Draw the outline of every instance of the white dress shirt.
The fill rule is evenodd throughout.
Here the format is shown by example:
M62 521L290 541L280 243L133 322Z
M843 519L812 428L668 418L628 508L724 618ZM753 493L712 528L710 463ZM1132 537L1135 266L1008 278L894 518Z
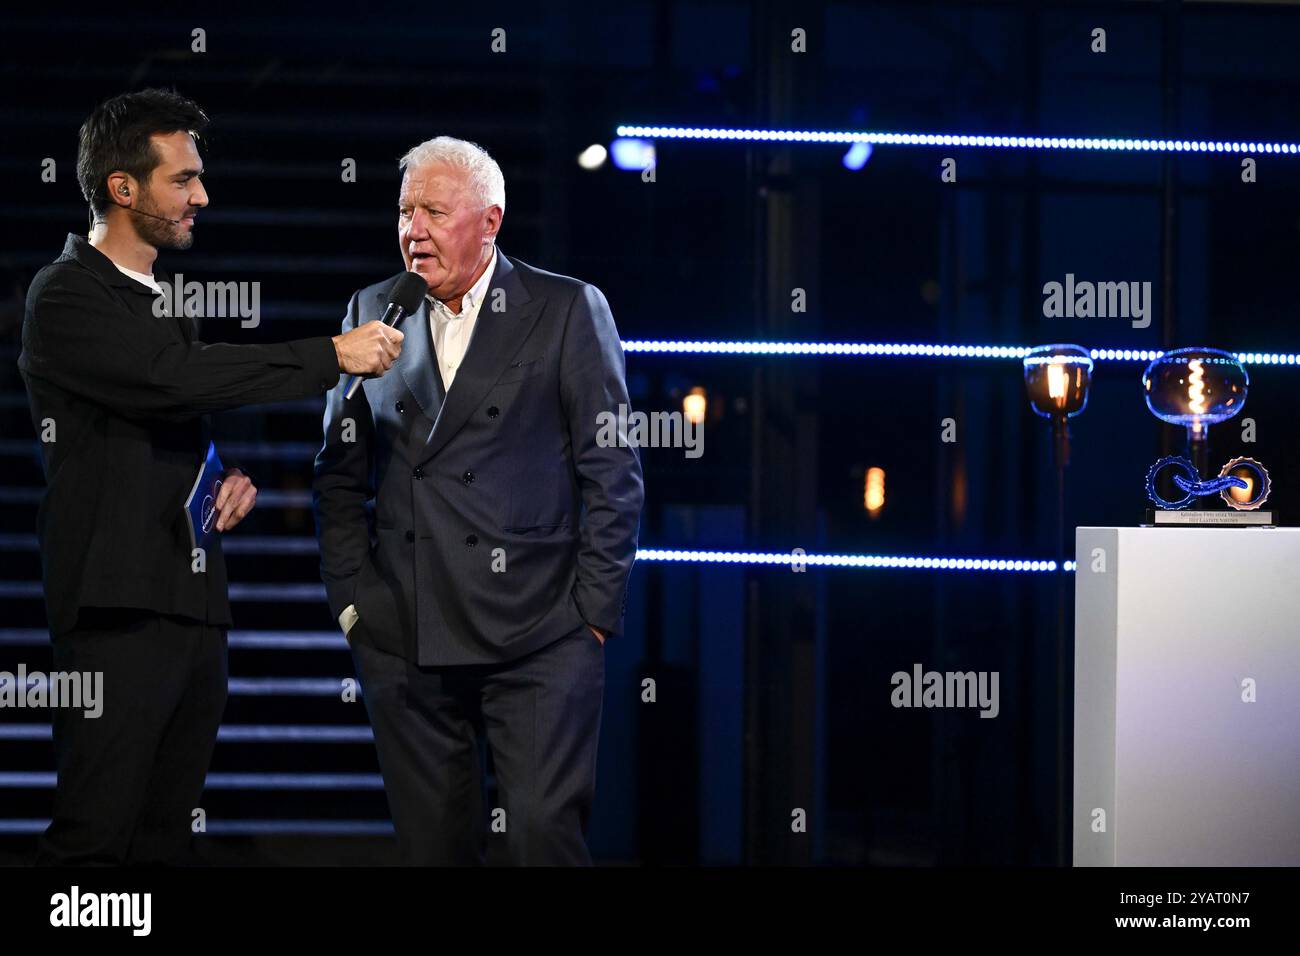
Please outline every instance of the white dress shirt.
M441 301L431 296L427 297L430 305L429 318L438 367L445 389L450 390L457 370L462 363L468 348L478 316L495 268L497 252L493 243L492 255L482 274L470 289L461 297L460 313L454 313Z

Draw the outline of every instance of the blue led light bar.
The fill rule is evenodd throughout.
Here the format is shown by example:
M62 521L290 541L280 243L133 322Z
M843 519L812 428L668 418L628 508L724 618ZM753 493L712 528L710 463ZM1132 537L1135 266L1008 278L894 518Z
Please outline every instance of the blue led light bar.
M1032 350L1026 346L976 345L953 345L897 343L811 342L719 340L625 340L622 344L625 352L655 354L699 354L906 357L1021 360ZM1160 349L1090 349L1093 360L1148 362L1164 354ZM1241 363L1253 365L1300 365L1300 353L1233 353Z
M221 725L218 732L218 741L259 742L369 743L373 741L373 730L367 725L236 725ZM0 740L49 740L52 736L52 728L49 723L21 722L13 724L0 724Z
M796 554L789 552L747 552L658 549L640 549L637 553L637 561L660 562L791 566L795 564L823 567L906 569L1042 573L1057 571L1057 562L1049 560L992 559L853 554ZM1066 561L1064 570L1068 572L1075 570L1075 561Z
M278 820L214 820L207 823L207 834L212 835L261 835L265 834L324 835L380 835L391 834L395 831L391 821L282 819ZM1 818L0 823L0 833L5 835L42 833L50 823L49 819L26 818Z
M692 354L786 355L930 356L937 357L1020 359L1029 351L1028 347L1010 346L940 345L893 343L812 342L749 341L628 340L623 342L624 352Z
M205 790L382 790L384 785L379 773L352 772L319 773L301 772L231 772L227 773L209 773L206 778ZM56 774L52 772L34 771L0 772L0 789L52 789L56 782Z
M1009 149L1069 150L1110 152L1292 154L1300 153L1300 144L1256 141L1238 141L1089 137L1010 136L1004 135L859 131L708 128L672 126L619 125L616 135L666 140L717 140L724 141L891 145L912 146L948 146Z

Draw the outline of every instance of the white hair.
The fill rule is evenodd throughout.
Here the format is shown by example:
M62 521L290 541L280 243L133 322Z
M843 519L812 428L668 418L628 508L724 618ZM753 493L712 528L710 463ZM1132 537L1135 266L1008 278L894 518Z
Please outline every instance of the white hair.
M452 165L466 172L471 189L485 206L496 205L504 212L505 204L505 190L504 177L498 164L483 148L472 142L448 136L439 136L414 146L399 161L399 169L417 168L436 163Z

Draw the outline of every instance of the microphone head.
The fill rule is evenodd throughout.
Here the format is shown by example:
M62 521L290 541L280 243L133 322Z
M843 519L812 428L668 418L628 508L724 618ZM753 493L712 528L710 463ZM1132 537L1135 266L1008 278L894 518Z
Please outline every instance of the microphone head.
M404 314L412 314L418 310L421 301L427 293L427 284L424 278L415 272L405 272L400 276L390 292L389 303L400 307Z

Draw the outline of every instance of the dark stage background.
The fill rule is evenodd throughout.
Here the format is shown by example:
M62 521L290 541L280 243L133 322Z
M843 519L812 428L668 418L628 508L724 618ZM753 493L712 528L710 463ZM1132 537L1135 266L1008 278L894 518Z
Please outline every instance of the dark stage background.
M1299 352L1293 261L1300 241L1300 157L1258 154L1258 182L1243 183L1239 156L879 146L860 170L846 169L844 145L658 141L654 182L631 170L579 168L578 152L614 139L617 124L1293 141L1300 90L1300 12L1287 3L740 3L663 1L581 6L521 4L332 7L245 16L172 7L155 15L77 15L37 5L3 19L0 365L0 669L50 667L33 523L43 477L15 359L26 284L88 220L75 178L76 129L95 103L119 92L162 84L196 99L214 120L203 151L209 200L190 252L163 254L161 265L190 279L261 282L261 327L214 319L205 340L270 341L333 333L353 291L401 269L396 239L397 156L440 132L478 141L501 162L509 193L500 249L604 289L624 340L756 340L1162 348L1204 344L1241 351ZM606 863L1048 864L1058 860L1058 703L1073 704L1057 676L1053 574L772 566L644 560L634 568L626 634L610 643L592 851ZM849 356L627 354L634 407L671 412L695 386L707 391L704 455L647 448L642 548L1053 559L1055 492L1048 428L1027 410L1019 360ZM235 609L229 705L206 796L205 858L221 862L374 862L393 858L386 810L363 708L337 699L352 664L319 588L309 489L323 401L247 409L217 417L217 431L256 476L259 507L226 542ZM1140 361L1098 362L1088 410L1074 423L1067 526L1138 522L1146 466L1181 440L1144 408ZM21 861L50 810L54 769L46 713L0 714L0 855ZM1244 446L1238 421L1214 429L1212 461L1249 453L1270 465L1281 519L1296 520L1295 367L1252 366L1249 409L1259 440ZM913 666L1000 673L1000 712L894 709L889 675ZM1042 285L1065 278L1153 283L1152 321L1043 318ZM886 501L875 517L864 509L864 472L885 469ZM807 30L807 53L790 52L792 29ZM957 159L957 182L940 181L943 158ZM191 29L205 29L207 52L191 53ZM1095 27L1107 30L1107 52L1090 52ZM790 311L792 289L806 290L807 312ZM343 159L357 160L357 182L341 182ZM957 442L940 441L943 419L956 420ZM506 53L491 52L494 28L506 30ZM57 161L55 183L40 178L45 157ZM644 679L656 681L656 702L642 702ZM795 810L806 811L807 832L791 831Z

